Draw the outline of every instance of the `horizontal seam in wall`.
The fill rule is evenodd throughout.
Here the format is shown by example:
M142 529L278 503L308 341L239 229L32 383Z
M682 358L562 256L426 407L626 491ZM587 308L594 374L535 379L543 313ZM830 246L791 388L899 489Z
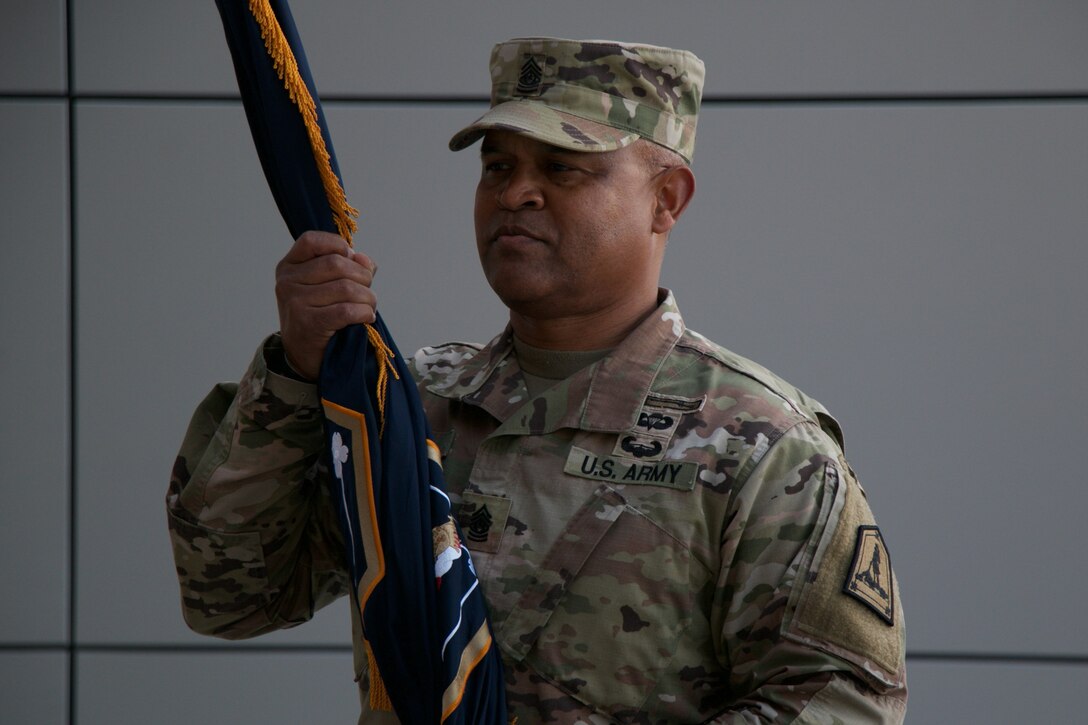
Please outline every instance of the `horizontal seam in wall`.
M1019 664L1088 666L1088 656L1082 655L1049 654L1037 653L990 653L968 652L939 652L920 651L907 653L907 660L914 662L946 662L969 663Z
M966 105L977 104L1088 103L1088 92L1067 92L1063 93L959 93L937 94L883 94L875 93L810 95L794 94L757 94L704 96L702 106L781 106L804 105ZM392 95L363 95L330 93L321 95L322 103L333 104L383 105L388 104L421 105L459 105L466 104L483 105L489 103L486 96L463 95L408 96ZM71 99L78 102L158 103L199 102L203 103L240 102L239 95L232 93L80 93L72 94ZM16 101L51 100L68 100L69 96L63 93L40 92L0 93L0 100Z
M50 652L62 653L72 649L79 653L92 654L116 653L121 654L251 654L346 654L352 651L351 645L277 644L260 644L246 645L178 643L78 644L73 647L63 643L0 643L0 654L11 653ZM944 662L964 664L1010 664L1033 665L1088 666L1088 655L1029 653L1012 653L948 652L919 651L907 653L907 660L911 662Z
M156 653L168 654L187 653L213 653L244 654L248 653L333 654L352 653L352 647L348 644L339 645L285 644L232 645L226 644L168 644L164 643L142 644L78 644L73 646L62 643L11 643L0 645L0 654L11 653L52 652L62 653L71 650L81 653L124 653L133 654Z

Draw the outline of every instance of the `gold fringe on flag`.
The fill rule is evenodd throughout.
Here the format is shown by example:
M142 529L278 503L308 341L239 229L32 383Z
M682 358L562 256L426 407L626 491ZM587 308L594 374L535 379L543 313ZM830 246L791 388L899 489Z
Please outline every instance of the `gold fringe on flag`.
M371 710L392 712L393 708L392 703L377 667L377 663L374 657L368 642L366 642L366 650L368 659L369 681L369 705Z
M249 7L261 30L261 35L279 78L283 80L291 100L299 109L303 119L336 227L341 235L350 243L357 226L354 219L360 213L348 204L345 193L332 169L330 156L321 133L315 104L304 81L301 77L296 61L268 0L249 0Z
M294 55L268 0L249 0L249 8L260 28L263 41L279 78L283 81L290 98L300 111L335 224L340 235L352 246L352 234L357 230L356 218L360 212L348 204L344 190L332 168L330 156L322 136L315 103L299 71ZM379 376L377 387L378 407L381 420L380 436L385 433L385 403L389 372L399 381L399 377L392 363L393 352L373 326L367 325L368 339L378 358Z
M367 336L377 358L379 373L376 389L377 395L377 403L380 421L379 437L383 437L385 428L385 407L389 373L391 372L394 378L400 380L399 376L392 362L394 355L393 351L385 342L376 328L367 324Z

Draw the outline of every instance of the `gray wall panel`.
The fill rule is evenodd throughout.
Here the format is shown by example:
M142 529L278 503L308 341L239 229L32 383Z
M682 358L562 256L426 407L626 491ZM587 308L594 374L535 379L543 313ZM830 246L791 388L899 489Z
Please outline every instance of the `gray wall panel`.
M66 0L5 0L2 10L4 19L0 24L0 93L65 93L67 71Z
M65 654L60 652L7 651L0 653L0 721L12 725L68 725L68 700L66 696L67 667Z
M69 270L66 106L59 102L0 102L0 131L11 141L0 144L0 219L4 220L0 277L0 446L0 567L0 580L21 591L17 597L9 591L0 598L0 642L61 643L67 637L69 561L69 357Z
M1088 351L1088 291L1081 278L1088 261L1088 148L1080 140L1088 123L1088 105L742 108L708 111L702 123L696 166L701 188L671 241L665 280L677 289L689 323L732 349L763 363L826 403L846 427L847 448L886 534L903 590L912 649L1088 653L1088 630L1069 631L1064 622L1075 621L1085 587L1066 572L1088 570L1088 556L1074 541L1085 502L1080 460L1088 393L1082 370Z
M1026 723L1078 723L1084 720L1084 689L1088 681L1088 665L1056 665L1021 663L964 663L923 661L910 663L909 673L910 699L907 721L908 725L925 725L937 723L985 723L989 725L1022 725Z
M191 725L195 720L205 725L237 725L243 723L261 723L265 725L297 725L301 723L353 723L358 719L359 700L355 686L350 653L313 654L307 653L176 653L84 654L78 658L77 718L80 725Z
M272 285L274 265L288 241L263 180L238 106L225 104L197 106L85 104L79 110L77 127L79 216L78 445L79 526L78 637L83 642L196 641L181 621L174 570L165 525L164 497L172 463L192 410L217 380L237 380L263 337L277 328ZM324 616L307 628L276 635L272 641L343 642L347 632L346 613Z
M221 23L213 0L185 3L148 3L137 0L82 0L73 4L74 58L73 88L80 93L219 93L236 91L231 62L225 45Z
M709 63L708 94L802 94L1087 91L1088 87L1088 47L1080 40L1088 21L1088 6L1067 0L1027 3L1014 0L859 4L850 1L762 3L705 1L678 5L649 0L585 3L569 0L516 6L496 0L475 0L471 3L425 2L412 5L341 0L321 3L294 3L293 10L323 93L419 95L485 94L487 53L494 41L525 35L627 39L692 48ZM218 92L234 90L213 3L158 5L129 0L87 0L75 5L77 88L82 92Z

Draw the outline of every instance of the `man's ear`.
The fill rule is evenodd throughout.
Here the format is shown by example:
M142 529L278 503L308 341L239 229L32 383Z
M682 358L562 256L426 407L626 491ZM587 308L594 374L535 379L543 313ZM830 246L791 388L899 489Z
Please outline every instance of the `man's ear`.
M656 205L653 218L652 229L656 234L668 234L694 195L696 183L692 170L686 165L679 165L661 172L656 180Z

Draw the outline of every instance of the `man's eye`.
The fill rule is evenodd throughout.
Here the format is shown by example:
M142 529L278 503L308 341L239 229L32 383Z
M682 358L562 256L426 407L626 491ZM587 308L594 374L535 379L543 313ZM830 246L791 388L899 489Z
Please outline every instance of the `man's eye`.
M483 163L483 170L486 172L491 173L504 171L509 169L509 164L502 162L492 161Z
M548 166L551 172L560 173L573 172L577 170L573 167L560 162L550 162Z

